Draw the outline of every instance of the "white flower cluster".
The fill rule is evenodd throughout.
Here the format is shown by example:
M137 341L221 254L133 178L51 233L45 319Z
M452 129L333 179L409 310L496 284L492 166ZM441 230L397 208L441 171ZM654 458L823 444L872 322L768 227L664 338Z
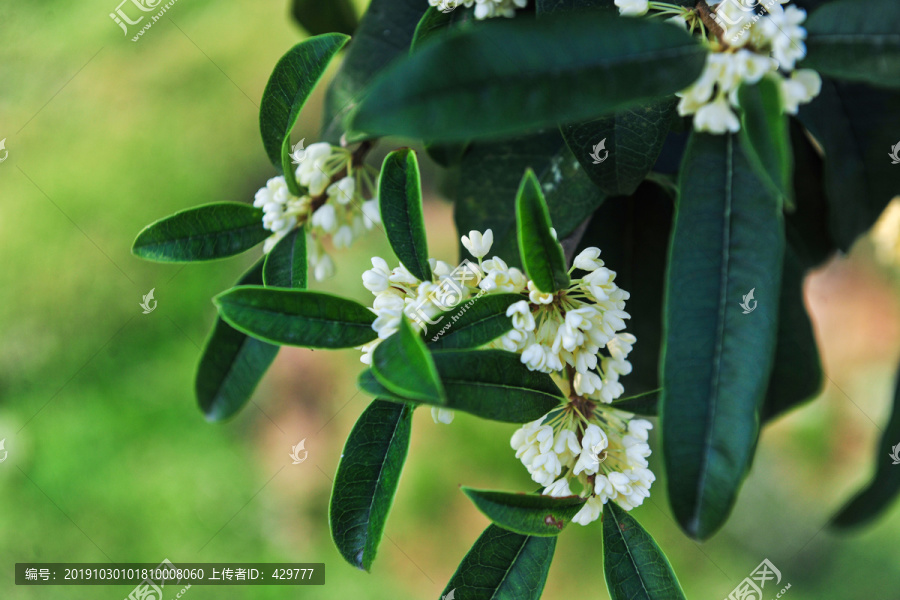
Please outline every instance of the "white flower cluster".
M806 31L801 25L807 16L804 10L792 5L781 7L790 0L753 0L752 6L745 0L712 0L708 3L712 8L706 21L698 10L649 0L614 0L622 15L641 16L652 10L656 14L674 14L681 25L693 31L699 27L709 51L701 77L689 87L677 94L681 99L678 106L679 115L694 115L695 130L718 134L740 131L740 121L734 109L739 108L737 93L742 83L755 84L764 77L774 78L779 85L783 110L789 114L796 114L800 105L811 101L821 91L821 79L815 71L808 69L794 70L796 63L806 56Z
M647 440L651 423L624 411L587 402L577 404L573 402L548 414L536 421L526 424L515 432L510 444L534 481L545 487L542 494L557 497L579 495L588 500L572 521L585 526L599 518L604 504L611 500L626 510L639 506L649 494L655 476L648 466L647 458L651 453ZM571 483L578 484L576 493L572 491Z
M527 5L527 0L428 0L430 6L435 7L444 12L448 12L460 6L470 7L475 6L474 14L476 19L482 20L489 18L501 16L509 18L514 17L516 8L525 8Z
M311 145L299 155L299 164L294 175L299 186L307 192L299 197L291 194L284 176L273 177L255 195L254 206L264 210L263 226L274 233L265 241L264 250L267 254L278 241L299 225L307 224L310 265L316 281L332 276L335 264L325 252L321 238L330 234L334 248L349 247L356 238L380 222L376 193L375 175L373 167L353 165L353 155L349 150L323 142Z

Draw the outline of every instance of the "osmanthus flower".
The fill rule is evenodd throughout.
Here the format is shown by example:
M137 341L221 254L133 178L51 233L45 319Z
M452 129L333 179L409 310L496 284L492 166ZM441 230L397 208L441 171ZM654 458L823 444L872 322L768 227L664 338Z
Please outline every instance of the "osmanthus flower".
M623 16L671 16L668 20L699 34L702 41L709 51L703 71L697 81L679 93L678 111L681 116L693 115L695 130L718 134L740 131L740 121L735 110L739 108L738 91L742 83L755 84L765 76L776 81L781 93L782 109L789 114L796 114L800 105L810 102L821 91L821 77L811 69L794 70L796 63L806 56L806 30L802 27L807 12L783 0L759 0L752 6L741 0L701 0L696 7L684 7L668 3L643 0L614 0Z
M471 7L475 6L474 14L475 18L481 20L489 18L502 16L509 18L514 17L516 8L525 8L527 5L527 0L428 0L428 4L441 10L449 9L451 10L459 6Z
M331 276L334 271L333 261L326 253L321 239L329 235L335 248L349 247L356 238L381 222L376 197L377 190L376 181L377 173L373 167L357 163L352 152L348 149L322 142L314 144L306 148L293 175L304 192L300 197L291 194L284 176L273 177L255 195L254 206L264 210L263 226L274 233L265 241L264 250L267 254L281 238L300 225L306 225L311 270L317 281Z

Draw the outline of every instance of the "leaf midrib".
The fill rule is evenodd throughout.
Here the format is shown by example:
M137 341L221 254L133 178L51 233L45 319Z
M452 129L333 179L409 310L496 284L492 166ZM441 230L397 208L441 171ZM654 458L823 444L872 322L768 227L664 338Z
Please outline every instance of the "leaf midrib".
M626 555L631 563L635 573L636 573L641 584L641 586L645 593L646 598L653 598L646 586L638 564L633 555L631 549L626 540L624 534L624 530L620 529L620 524L622 523L617 517L614 509L610 509L609 513L611 514L616 526L615 527L617 534L621 539L622 543L625 548Z
M531 538L531 536L525 535L524 539L512 560L511 560L508 568L504 570L503 576L501 580L495 588L489 600L496 598L499 591L502 586L507 580L515 565Z

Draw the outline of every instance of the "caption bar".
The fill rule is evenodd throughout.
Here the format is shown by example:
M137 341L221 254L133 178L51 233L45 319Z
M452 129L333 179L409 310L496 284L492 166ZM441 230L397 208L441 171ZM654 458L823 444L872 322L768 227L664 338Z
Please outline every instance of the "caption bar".
M114 565L107 563L15 563L15 585L117 585L155 582L173 586L180 585L325 585L325 563L181 563L177 565L170 563L161 565L156 563L125 563Z

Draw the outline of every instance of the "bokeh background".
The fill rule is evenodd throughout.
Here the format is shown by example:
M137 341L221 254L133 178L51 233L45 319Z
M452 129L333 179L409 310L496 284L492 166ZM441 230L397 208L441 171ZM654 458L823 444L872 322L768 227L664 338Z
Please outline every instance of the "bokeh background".
M451 426L435 425L425 409L415 415L411 452L374 570L368 575L345 564L331 543L326 520L330 486L345 438L369 399L355 389L358 353L283 349L249 406L229 424L205 423L192 395L198 352L216 314L209 298L230 285L258 255L184 267L145 263L131 256L130 244L142 226L176 211L210 201L247 201L272 173L257 134L257 106L270 70L281 55L306 34L289 19L287 1L181 0L135 44L108 17L117 0L0 2L0 131L10 155L0 166L0 432L9 456L0 466L0 599L123 599L132 587L16 587L12 564L27 561L134 562L270 561L327 563L324 587L193 587L182 596L191 600L312 598L435 599L487 521L458 490L459 484L513 490L534 488L507 444L514 427L459 415ZM891 245L899 226L895 220L880 238L862 240L848 257L838 258L808 278L807 295L828 376L821 397L769 426L731 521L712 541L698 545L681 534L670 515L660 479L650 500L634 512L667 552L690 599L722 599L766 557L781 570L791 600L900 598L897 558L900 512L896 506L873 526L848 534L824 528L828 519L869 477L880 428L887 417L900 345L900 280ZM561 537L544 598L604 597L599 522L590 527L570 526ZM314 287L369 302L359 278L371 255L391 256L378 231L338 255L338 277ZM432 254L452 262L458 259L450 207L431 192L426 208ZM315 141L322 99L321 88L306 108L294 137ZM305 464L292 465L288 452L303 438L310 455ZM137 304L154 287L158 308L145 316Z

